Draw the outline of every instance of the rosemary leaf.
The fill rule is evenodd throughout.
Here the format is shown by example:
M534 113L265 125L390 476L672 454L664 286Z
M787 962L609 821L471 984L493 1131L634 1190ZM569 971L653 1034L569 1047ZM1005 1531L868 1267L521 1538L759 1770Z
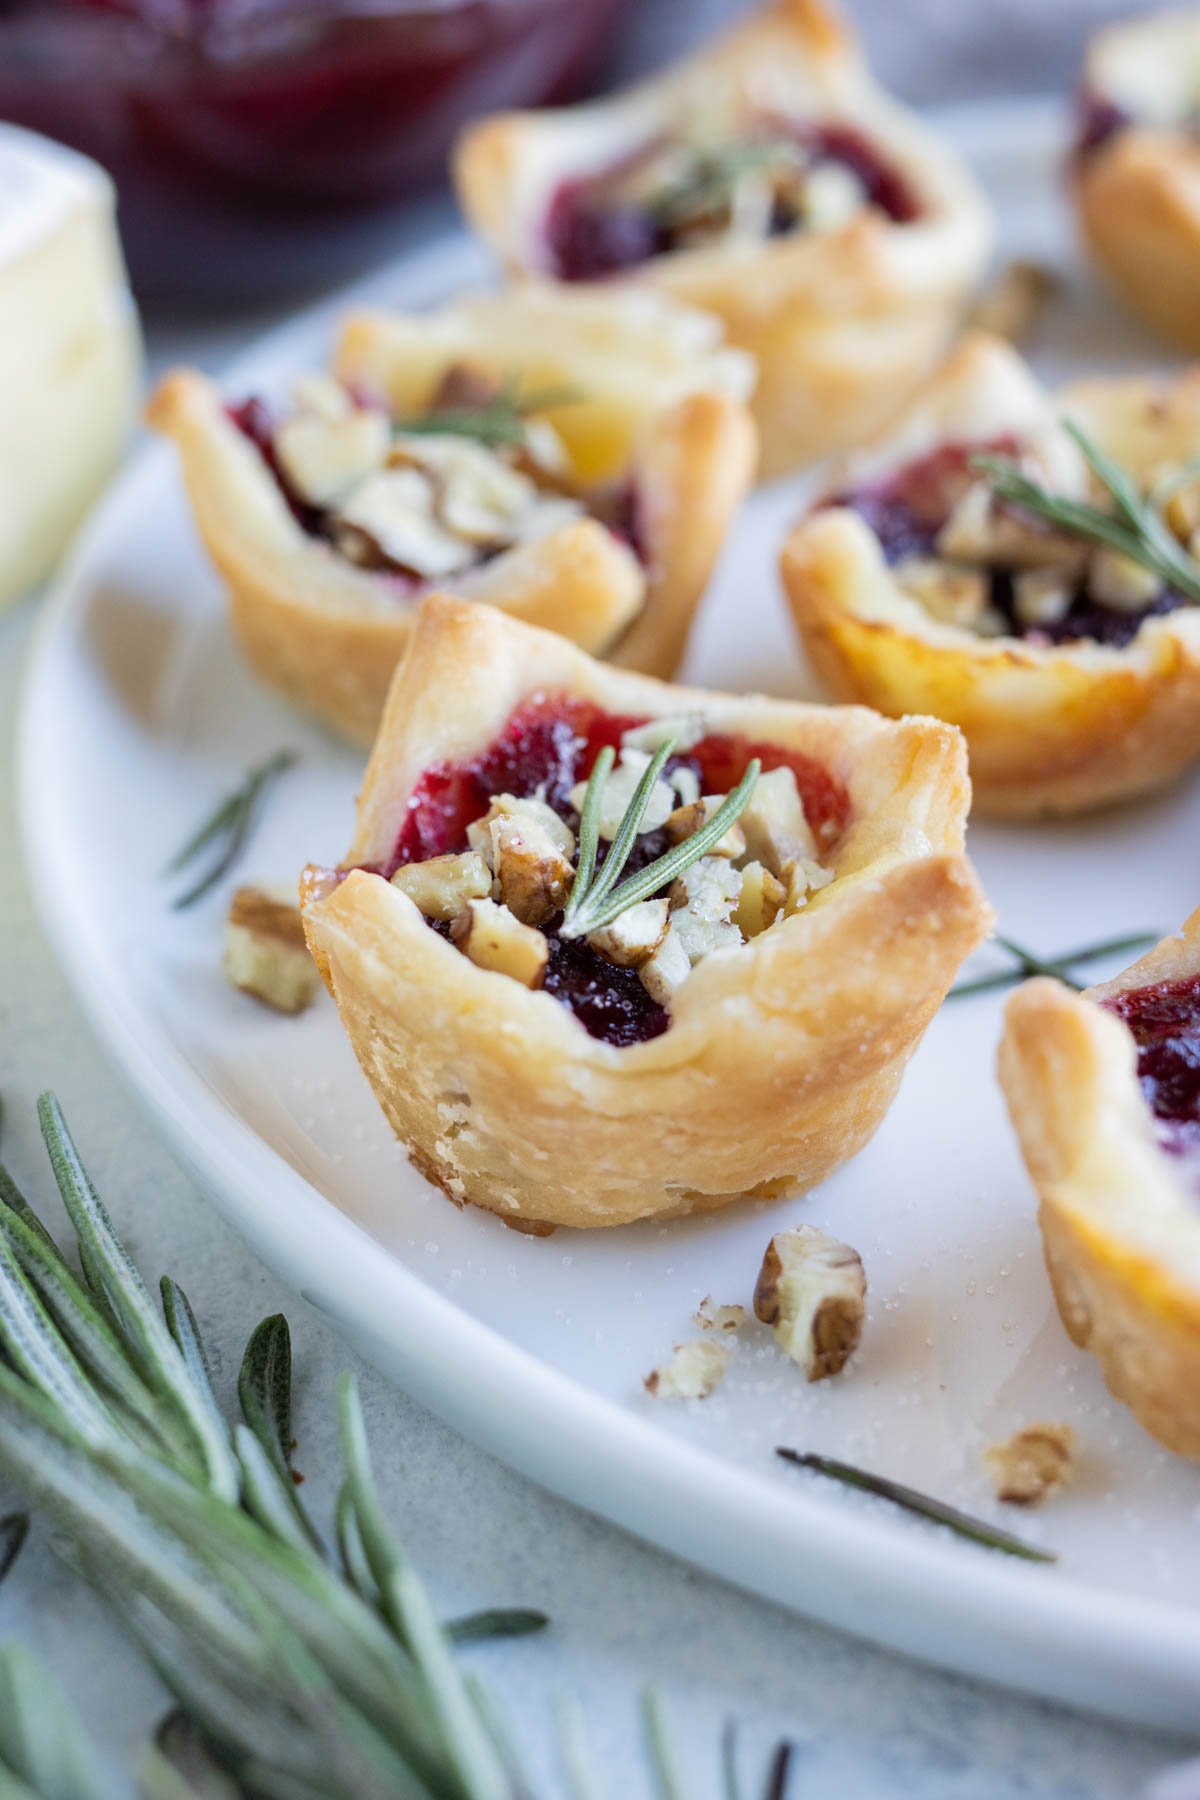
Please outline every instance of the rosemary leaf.
M210 818L182 848L168 865L165 874L176 873L191 864L199 853L211 843L220 841L222 846L215 862L196 884L173 902L173 910L185 910L209 893L236 862L249 836L262 794L276 776L295 765L298 759L295 752L284 749L250 771L242 785L222 802Z
M562 1764L568 1800L601 1800L601 1791L594 1780L595 1760L589 1744L582 1712L577 1699L572 1694L560 1702L557 1715L559 1757Z
M158 1454L171 1461L188 1455L189 1443L163 1414L153 1394L127 1360L121 1343L108 1320L68 1268L39 1222L40 1234L28 1224L36 1215L19 1216L0 1203L0 1233L6 1240L22 1273L36 1292L64 1342L90 1380L98 1384L111 1407L143 1443L155 1443Z
M234 1428L234 1445L242 1473L242 1498L247 1510L269 1534L303 1554L312 1554L315 1541L295 1508L293 1484L289 1476L283 1478L258 1437L245 1424Z
M224 1423L214 1394L208 1360L192 1308L185 1292L167 1275L160 1278L160 1294L166 1326L182 1358L193 1389L209 1414L214 1431L220 1436L224 1431Z
M545 1629L550 1623L549 1615L539 1610L519 1608L494 1608L481 1610L446 1622L443 1627L450 1641L458 1643L527 1636Z
M643 1717L647 1747L658 1800L684 1800L685 1790L678 1774L671 1749L670 1733L662 1697L657 1688L651 1686L645 1690L643 1697Z
M0 1775L9 1777L3 1784L10 1796L26 1791L36 1800L111 1800L120 1791L97 1758L84 1726L50 1670L20 1644L10 1643L0 1648Z
M344 1481L339 1492L336 1508L336 1527L338 1547L345 1576L352 1587L369 1606L378 1607L379 1591L367 1557L349 1483Z
M581 812L576 873L565 913L568 920L578 911L594 877L598 843L600 811L605 787L615 759L613 747L605 745L599 752L588 782Z
M190 1380L185 1361L154 1308L140 1275L117 1236L107 1213L85 1171L56 1099L46 1092L38 1100L38 1114L55 1178L94 1281L109 1305L134 1363L148 1385L175 1409L194 1441L201 1466L213 1491L231 1500L238 1496L239 1472L225 1433Z
M578 896L578 879L573 885L562 934L566 936L580 936L596 927L595 910L616 883L627 861L645 815L654 786L674 747L675 737L673 733L655 752L639 780L598 873L594 875L582 895ZM585 799L585 808L592 799L591 789L597 773L594 768ZM605 776L597 785L602 793Z
M722 805L704 826L622 883L605 897L596 897L595 887L584 899L581 918L578 914L562 928L562 936L580 936L609 924L632 905L655 894L696 862L726 834L748 804L761 771L759 759L752 759L737 787L727 795Z
M1077 965L1146 949L1158 940L1160 933L1137 933L1104 940L1047 958L1039 957L1007 937L997 936L994 941L1015 958L1014 967L958 984L949 991L948 999L969 997L1013 985L1031 976L1044 975L1058 980L1080 992L1085 984L1076 979L1072 972Z
M645 209L660 226L671 229L730 203L737 184L748 176L762 172L782 156L795 157L797 147L785 139L764 139L716 147L696 156L692 171L645 201Z
M763 1800L784 1800L795 1746L787 1740L781 1740L773 1753Z
M1068 419L1062 424L1078 445L1088 465L1113 502L1115 513L1086 502L1049 492L1023 471L1013 459L981 453L971 458L971 466L989 475L996 495L1039 516L1059 530L1111 547L1151 571L1166 585L1191 600L1200 600L1200 566L1179 544L1164 519L1154 497L1143 497L1127 473L1074 422Z
M848 1463L813 1453L803 1453L781 1445L775 1452L782 1459L887 1500L901 1508L942 1526L962 1537L1012 1556L1039 1563L1055 1563L1057 1554L1032 1545L1003 1530L908 1486L868 1472Z
M288 1323L283 1314L275 1314L263 1320L252 1334L245 1351L238 1378L238 1397L246 1423L270 1452L276 1453L283 1469L289 1469L292 1437L291 1418L291 1344Z
M724 1792L724 1800L742 1800L742 1787L739 1774L737 1752L737 1722L731 1718L726 1720L722 1730L721 1745L721 1757Z
M521 445L525 440L528 419L531 415L578 403L585 397L581 389L565 386L531 391L521 396L516 380L509 380L493 399L478 406L444 407L398 421L395 430L404 436L449 435L471 438L492 449Z
M450 1656L447 1640L435 1618L426 1596L392 1539L374 1486L356 1382L348 1373L339 1383L339 1414L344 1458L350 1490L372 1572L379 1588L384 1612L421 1673L446 1752L470 1800L506 1800L507 1784L503 1767Z
M30 1515L26 1512L15 1512L0 1518L0 1583L4 1580L14 1565L26 1540L30 1524Z

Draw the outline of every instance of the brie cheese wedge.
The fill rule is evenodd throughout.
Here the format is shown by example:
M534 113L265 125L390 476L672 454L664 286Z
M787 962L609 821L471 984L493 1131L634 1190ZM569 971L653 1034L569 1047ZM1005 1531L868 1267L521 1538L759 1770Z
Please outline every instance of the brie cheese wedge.
M117 462L133 418L140 375L140 337L116 231L114 190L107 176L88 159L27 131L0 124L0 463L0 605L18 596L48 573Z

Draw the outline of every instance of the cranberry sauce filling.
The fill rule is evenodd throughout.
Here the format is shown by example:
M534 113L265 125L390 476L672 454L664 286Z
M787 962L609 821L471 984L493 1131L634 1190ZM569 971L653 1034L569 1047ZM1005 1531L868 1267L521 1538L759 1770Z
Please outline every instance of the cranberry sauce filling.
M1077 108L1078 123L1076 137L1076 155L1082 159L1095 151L1133 123L1132 116L1111 100L1089 89L1084 89L1080 95Z
M948 443L908 463L884 480L866 488L834 494L823 500L821 506L846 506L859 514L878 538L888 564L894 566L908 558L935 556L937 536L970 479L969 458L981 453L1013 455L1018 447L1013 437L1002 437L974 444ZM1087 641L1118 649L1130 644L1148 618L1167 614L1191 603L1182 595L1168 589L1139 611L1116 611L1093 600L1082 577L1067 613L1055 622L1026 626L1015 615L1013 570L995 564L987 569L989 606L1007 622L1008 635L1043 644Z
M468 825L485 814L494 796L505 792L528 797L536 792L576 830L579 820L568 798L576 783L588 776L602 747L618 747L624 733L645 722L642 718L609 714L591 702L560 695L534 699L517 710L495 742L473 760L432 765L415 784L391 861L373 871L388 879L402 865L466 849ZM645 1041L666 1031L670 1013L650 997L636 971L614 966L582 941L560 939L553 925L546 929L551 950L544 988L572 1009L589 1034L619 1047ZM785 766L793 770L809 821L818 835L834 836L844 828L850 811L847 791L823 765L797 751L714 732L668 762L667 769L691 768L705 793L724 793L736 786L751 759L757 756L765 770ZM633 874L668 848L664 832L640 835L625 869Z
M1160 983L1114 995L1103 1003L1107 1009L1123 1020L1133 1035L1138 1049L1138 1075L1145 1100L1160 1124L1163 1145L1170 1153L1200 1158L1200 977Z
M613 188L637 166L641 156L634 156L601 173L563 181L552 196L544 224L545 241L551 274L564 282L597 279L633 267L679 247L678 229L658 216L654 208L623 200ZM878 209L895 224L909 223L920 215L920 204L905 178L866 137L848 125L832 124L809 127L782 125L772 135L789 137L812 155L814 167L836 164L854 175L862 186L865 206ZM778 201L767 225L769 237L784 236L802 227L804 219L794 205ZM645 154L654 154L663 147L657 142Z

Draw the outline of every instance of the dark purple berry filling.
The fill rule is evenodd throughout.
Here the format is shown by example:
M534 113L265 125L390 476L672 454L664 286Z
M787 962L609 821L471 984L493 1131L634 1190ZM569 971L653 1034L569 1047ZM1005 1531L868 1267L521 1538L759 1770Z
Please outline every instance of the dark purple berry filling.
M1076 138L1076 153L1081 159L1093 153L1133 123L1132 116L1109 99L1085 88L1078 102L1078 126Z
M933 557L939 533L971 479L970 459L981 452L1010 456L1019 448L1010 436L973 444L949 443L907 464L873 486L834 494L821 502L821 506L847 506L859 514L878 538L887 562L893 567L910 557ZM985 570L989 585L989 606L1006 621L1009 635L1040 644L1062 644L1085 641L1120 649L1132 642L1146 621L1193 603L1184 596L1168 589L1139 611L1120 611L1093 600L1082 576L1068 612L1056 622L1027 626L1016 617L1013 570L995 565Z
M1157 984L1113 995L1103 1004L1127 1025L1138 1047L1138 1077L1145 1100L1161 1126L1163 1147L1173 1154L1200 1158L1200 979L1194 978Z
M543 228L550 272L561 281L595 280L618 273L681 247L681 230L649 207L632 204L613 193L614 184L638 166L637 155L600 174L564 181L553 194ZM808 128L770 122L771 136L791 139L812 153L814 167L835 164L856 175L864 191L864 205L879 210L894 223L905 224L919 217L920 206L904 175L890 164L867 138L849 126L832 124ZM794 206L781 198L775 205L768 224L769 237L784 236L803 227L803 216ZM656 143L643 154L656 154L663 146Z

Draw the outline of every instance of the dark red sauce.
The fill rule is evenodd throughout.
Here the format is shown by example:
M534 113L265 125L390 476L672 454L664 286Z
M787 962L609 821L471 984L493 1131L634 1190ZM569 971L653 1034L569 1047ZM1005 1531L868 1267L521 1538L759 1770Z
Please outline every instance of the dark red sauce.
M1076 141L1076 154L1082 158L1092 153L1134 122L1130 115L1108 98L1086 89L1080 95L1077 108L1078 122Z
M677 231L643 207L625 202L611 194L613 180L627 171L638 159L626 159L604 172L564 181L554 192L545 218L544 233L551 273L563 281L593 280L617 273L678 248ZM895 223L909 223L920 215L920 206L907 181L865 136L848 126L832 124L808 128L782 124L775 135L789 135L813 153L816 166L835 163L851 171L863 185L866 205L877 209ZM781 203L776 206L769 225L770 237L786 235L803 226L798 212Z
M1162 1127L1163 1147L1175 1154L1200 1155L1200 977L1158 984L1113 995L1102 1004L1128 1026L1138 1047L1138 1077L1146 1102Z
M982 452L1012 456L1018 447L1013 437L1001 437L974 444L950 443L908 463L882 481L862 489L834 494L820 504L848 506L860 515L876 535L889 566L908 558L934 556L937 536L971 478L969 458ZM1067 614L1053 623L1027 626L1016 617L1013 570L994 565L988 569L990 606L1006 620L1009 635L1035 643L1056 644L1087 641L1118 649L1130 644L1148 618L1166 615L1190 603L1185 596L1167 589L1149 605L1135 612L1117 611L1093 600L1082 577Z
M391 861L373 871L388 879L402 865L466 849L468 826L486 812L493 796L505 792L526 796L538 791L575 829L579 821L568 796L577 782L589 774L602 747L617 747L624 733L646 721L640 717L609 714L591 702L557 694L532 700L514 712L502 734L480 756L465 762L436 764L426 771L414 787ZM617 968L580 940L562 940L553 925L546 931L551 951L544 988L571 1009L590 1035L619 1047L649 1040L669 1028L671 1014L649 996L636 971ZM847 790L823 765L799 752L726 734L710 734L666 766L692 768L705 792L728 792L756 755L766 768L792 767L811 826L830 837L845 827L850 811ZM631 874L665 851L665 833L642 834L626 866Z
M560 695L528 701L511 718L502 735L478 757L468 762L436 764L415 784L391 864L381 872L390 877L398 866L465 849L467 826L486 812L493 795L506 792L526 796L541 788L547 802L568 819L574 817L568 797L575 784L589 775L602 746L618 747L624 733L645 722L642 718L607 713L593 703ZM764 768L791 767L813 830L841 831L849 815L849 798L843 785L820 763L798 752L721 733L706 737L667 766L692 765L705 792L726 792L739 781L752 757L759 756Z

